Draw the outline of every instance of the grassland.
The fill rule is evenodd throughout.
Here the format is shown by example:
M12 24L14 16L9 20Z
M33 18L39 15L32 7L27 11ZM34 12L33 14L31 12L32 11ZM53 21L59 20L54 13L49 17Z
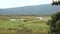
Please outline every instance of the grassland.
M0 19L0 34L48 34L49 28L49 26L47 24L48 20L42 20L34 19L34 17L32 17L28 16L31 18L25 17L28 19L26 21L20 20L12 21L8 19L4 18L5 19ZM6 16L5 15L5 17L6 17ZM1 16L1 18L2 18L2 17Z

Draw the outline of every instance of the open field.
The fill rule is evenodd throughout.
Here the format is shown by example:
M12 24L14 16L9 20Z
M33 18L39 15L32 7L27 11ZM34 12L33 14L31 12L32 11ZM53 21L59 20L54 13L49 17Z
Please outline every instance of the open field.
M1 18L0 21L0 34L48 34L49 28L49 26L47 24L48 20L43 20L35 19L34 16L27 16L29 17L25 16L19 17L20 18L25 18L27 20L18 20L18 19L14 21L12 20L6 19L7 17L5 15L4 17L0 17ZM16 16L15 18L17 18ZM47 16L46 18L48 18ZM8 18L9 18L9 17L8 16ZM49 18L50 18L50 17L49 16Z

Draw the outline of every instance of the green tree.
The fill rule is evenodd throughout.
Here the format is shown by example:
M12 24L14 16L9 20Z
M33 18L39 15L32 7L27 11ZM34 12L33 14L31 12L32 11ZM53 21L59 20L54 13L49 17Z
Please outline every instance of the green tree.
M60 12L57 13L52 15L51 17L52 19L47 22L49 23L47 23L50 27L50 34L60 34L58 32L60 31L59 27L60 29L60 27L57 26L60 26L59 24L60 22L58 22L60 19ZM57 29L57 27L58 27L58 28Z

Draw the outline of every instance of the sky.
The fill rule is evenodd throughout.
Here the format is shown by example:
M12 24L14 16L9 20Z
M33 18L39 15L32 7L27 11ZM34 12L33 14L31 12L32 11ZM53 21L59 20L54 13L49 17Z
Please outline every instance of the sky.
M46 4L50 4L51 2L51 0L0 0L0 8L5 9L3 8L8 8L19 7L28 6L39 5Z

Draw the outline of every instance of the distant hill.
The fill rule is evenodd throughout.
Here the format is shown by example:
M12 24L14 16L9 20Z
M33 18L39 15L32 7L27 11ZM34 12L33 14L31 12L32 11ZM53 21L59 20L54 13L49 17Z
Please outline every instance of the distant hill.
M53 6L49 4L43 4L45 5L40 5L30 6L20 7L12 8L4 9L0 9L0 15L50 15L56 12L60 12L60 6Z

